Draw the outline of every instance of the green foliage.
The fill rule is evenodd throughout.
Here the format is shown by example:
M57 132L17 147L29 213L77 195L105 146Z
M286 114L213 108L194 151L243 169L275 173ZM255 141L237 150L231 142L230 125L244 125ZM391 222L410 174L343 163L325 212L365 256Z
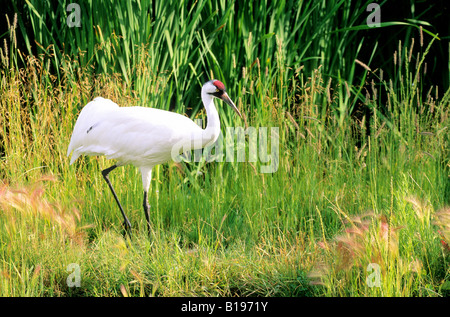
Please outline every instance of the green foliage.
M48 58L54 74L61 80L61 69L71 68L66 63L65 55L79 65L91 65L96 73L112 74L117 72L145 103L159 101L161 108L173 107L182 111L193 104L197 104L199 86L210 77L216 77L227 82L230 91L240 91L252 81L251 76L257 72L261 82L254 84L268 90L275 76L280 76L278 92L284 99L286 86L292 72L277 72L281 66L295 70L303 66L307 75L321 65L326 76L350 85L359 79L355 78L355 59L365 42L365 38L358 38L358 31L370 29L365 22L365 10L369 1L361 1L353 5L346 1L264 1L259 3L216 1L177 2L161 3L149 1L129 1L114 3L108 0L80 2L80 27L69 27L67 20L73 20L73 11L65 11L70 1L34 1L26 0L22 8L14 7L24 13L18 19L19 38L23 38L28 54L43 55ZM415 21L416 24L403 22L386 22L382 26L404 25L417 26L422 21ZM161 77L165 83L162 91L155 92L151 89ZM346 109L344 105L350 103L345 99L340 105L341 116L350 114L352 109ZM158 99L155 93L165 95L164 99ZM201 109L196 105L194 112Z

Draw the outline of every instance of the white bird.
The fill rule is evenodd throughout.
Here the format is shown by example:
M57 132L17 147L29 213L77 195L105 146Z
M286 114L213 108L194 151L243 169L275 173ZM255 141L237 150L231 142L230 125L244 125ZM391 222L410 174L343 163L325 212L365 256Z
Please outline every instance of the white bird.
M144 193L143 207L150 235L150 220L148 198L148 192L150 185L152 168L156 165L169 161L182 152L202 148L216 141L220 132L220 122L218 113L213 101L214 97L221 99L233 108L236 113L242 118L241 114L226 92L223 83L217 80L211 80L202 85L201 96L207 115L207 125L204 130L187 117L176 113L153 108L141 107L120 107L111 100L97 97L83 108L76 122L68 148L67 157L73 150L70 165L81 155L104 155L109 159L116 159L117 163L103 170L102 174L110 189L118 205L124 219L125 230L131 235L131 224L124 211L109 179L108 174L120 165L132 164L141 170Z

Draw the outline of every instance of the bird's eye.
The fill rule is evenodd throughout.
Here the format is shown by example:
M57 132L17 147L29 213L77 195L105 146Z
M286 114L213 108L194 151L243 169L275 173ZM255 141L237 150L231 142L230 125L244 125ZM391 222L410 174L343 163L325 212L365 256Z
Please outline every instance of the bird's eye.
M219 90L220 89L216 88L216 92L219 92Z

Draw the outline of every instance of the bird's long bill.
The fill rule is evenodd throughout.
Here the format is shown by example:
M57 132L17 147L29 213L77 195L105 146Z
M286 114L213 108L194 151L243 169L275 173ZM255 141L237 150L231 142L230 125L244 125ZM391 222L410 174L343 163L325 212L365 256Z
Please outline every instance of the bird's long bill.
M230 98L226 92L221 96L221 98L222 100L227 103L227 104L233 108L233 109L240 117L242 120L242 116L240 112L236 106Z

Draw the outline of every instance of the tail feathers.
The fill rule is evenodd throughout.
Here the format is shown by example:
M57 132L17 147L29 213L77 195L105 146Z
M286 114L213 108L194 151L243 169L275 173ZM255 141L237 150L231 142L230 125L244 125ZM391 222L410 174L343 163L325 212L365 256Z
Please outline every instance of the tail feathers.
M73 151L72 140L71 141L69 144L66 156L69 157L72 151ZM71 159L70 164L72 164L80 155L74 152Z
M81 154L74 152L72 156L70 161L70 165L71 165L79 158Z
M69 144L66 156L68 157L72 151L72 145L71 147L72 143L69 143Z
M103 117L113 110L117 109L120 107L111 100L100 97L96 97L96 98L83 107L75 124L69 144L67 152L68 157L72 151L74 152L70 163L71 164L82 154L88 154L83 150L90 144L86 139L87 131L98 125L99 119Z

